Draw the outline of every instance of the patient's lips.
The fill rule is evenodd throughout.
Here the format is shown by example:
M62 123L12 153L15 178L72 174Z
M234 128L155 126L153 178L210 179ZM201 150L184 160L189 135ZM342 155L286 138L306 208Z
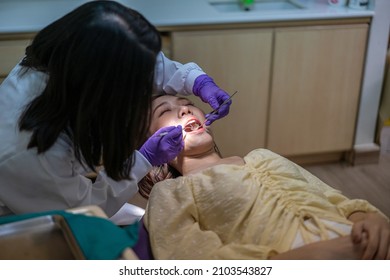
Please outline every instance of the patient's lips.
M184 127L184 129L183 130L188 133L196 131L202 128L203 128L202 123L197 119L193 118L188 121Z

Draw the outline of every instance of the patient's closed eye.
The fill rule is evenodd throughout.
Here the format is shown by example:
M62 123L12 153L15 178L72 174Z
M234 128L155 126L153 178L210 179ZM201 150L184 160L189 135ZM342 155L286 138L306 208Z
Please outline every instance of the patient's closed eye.
M158 116L160 117L164 114L172 110L169 109L171 108L162 108L159 113Z
M155 116L160 117L167 112L171 111L171 106L167 103L166 102L159 104L153 111L153 115L157 115Z

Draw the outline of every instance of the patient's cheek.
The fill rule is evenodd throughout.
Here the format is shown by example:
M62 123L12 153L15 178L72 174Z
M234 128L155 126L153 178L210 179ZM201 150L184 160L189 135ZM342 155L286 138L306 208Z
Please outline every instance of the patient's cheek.
M158 121L152 121L152 123L150 127L150 130L151 134L155 133L157 131L161 128L165 127L166 125L163 124L167 122L163 122L156 120Z

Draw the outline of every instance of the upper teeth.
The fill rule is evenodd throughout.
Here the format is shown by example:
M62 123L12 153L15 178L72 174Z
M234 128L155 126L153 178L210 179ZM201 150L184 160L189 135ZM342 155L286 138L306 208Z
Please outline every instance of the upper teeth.
M188 132L194 131L198 129L201 125L196 120L192 120L188 122L185 127L185 131Z

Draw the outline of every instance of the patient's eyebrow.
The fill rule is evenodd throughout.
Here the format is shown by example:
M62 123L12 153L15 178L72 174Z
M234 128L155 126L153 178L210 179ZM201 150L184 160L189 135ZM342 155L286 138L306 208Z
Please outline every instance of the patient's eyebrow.
M155 107L152 113L154 115L157 109L164 105L168 103L169 102L163 102L161 103Z

